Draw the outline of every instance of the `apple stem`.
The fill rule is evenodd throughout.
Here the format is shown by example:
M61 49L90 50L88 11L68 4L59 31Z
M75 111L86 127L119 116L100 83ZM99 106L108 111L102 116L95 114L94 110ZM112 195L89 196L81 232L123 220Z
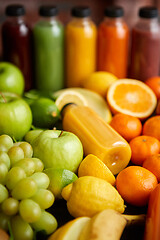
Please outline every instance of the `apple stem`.
M2 97L4 101L5 104L7 101L3 93L1 91L0 94Z
M60 137L62 135L63 131L64 130L62 130L59 135L58 137Z

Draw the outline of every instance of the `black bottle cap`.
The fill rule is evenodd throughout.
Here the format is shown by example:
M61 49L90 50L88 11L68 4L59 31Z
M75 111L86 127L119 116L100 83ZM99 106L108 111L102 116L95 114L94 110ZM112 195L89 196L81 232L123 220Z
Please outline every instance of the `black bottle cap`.
M104 12L105 16L110 17L114 17L112 18L118 17L122 17L124 15L124 11L122 7L120 6L110 6L106 8Z
M44 17L48 17L55 16L58 14L58 8L55 6L47 5L49 6L45 5L42 5L44 6L40 6L39 11L39 15Z
M89 7L83 6L80 6L72 8L71 13L72 16L81 18L82 17L87 17L91 15L91 9Z
M143 7L139 9L139 16L143 18L154 18L158 17L158 9L155 7L149 6L145 6L147 7Z
M11 5L8 5L6 8L5 12L7 16L21 16L25 15L26 11L25 13L25 9L23 5L15 4Z

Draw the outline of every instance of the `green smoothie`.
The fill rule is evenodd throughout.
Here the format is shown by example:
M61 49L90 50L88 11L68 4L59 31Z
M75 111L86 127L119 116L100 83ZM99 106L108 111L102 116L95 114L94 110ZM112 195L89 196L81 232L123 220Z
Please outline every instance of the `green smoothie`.
M47 91L56 91L64 87L64 27L61 22L60 22L54 17L43 16L43 19L38 22L33 29L34 44L35 66L35 74L36 88L40 90Z

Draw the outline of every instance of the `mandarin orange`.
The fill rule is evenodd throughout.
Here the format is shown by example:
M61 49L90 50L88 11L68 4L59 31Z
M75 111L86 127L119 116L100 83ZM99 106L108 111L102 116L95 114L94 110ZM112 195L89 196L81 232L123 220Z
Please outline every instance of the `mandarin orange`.
M145 82L154 92L158 100L159 98L160 100L160 76L155 76L153 77L152 77L146 80Z
M147 119L143 125L142 131L143 135L146 135L151 136L157 138L160 142L160 115L156 115L158 116L149 117L151 118Z
M160 181L160 154L155 154L153 155L152 155L147 158L146 159L143 163L143 165L142 166L150 171L157 177L159 183Z

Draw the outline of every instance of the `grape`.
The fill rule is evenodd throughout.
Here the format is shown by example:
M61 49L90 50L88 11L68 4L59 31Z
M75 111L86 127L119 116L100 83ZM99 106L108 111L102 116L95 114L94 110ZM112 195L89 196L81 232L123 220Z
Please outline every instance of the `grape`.
M8 169L6 165L4 164L6 163L0 162L0 183L4 184L5 180L6 180L6 176L8 172Z
M13 145L13 141L11 137L8 135L4 134L0 136L0 151L6 151L7 152L9 148L11 148Z
M42 209L46 209L52 206L54 202L55 198L52 192L46 189L38 189L36 193L32 198L32 200L33 200L39 204L41 208Z
M47 234L51 234L52 233L57 229L57 224L58 226L56 218L51 214L48 212L44 210L42 210L40 218L35 222L30 225L37 231L39 231L44 230Z
M0 151L0 162L1 162L5 163L8 169L10 169L10 159L7 153L2 151Z
M18 167L14 167L10 169L6 176L6 185L9 190L12 190L15 186L21 179L26 178L26 174L24 170L22 168Z
M28 177L21 179L15 186L12 191L11 193L12 197L17 199L18 200L26 199L31 197L35 194L37 190L37 186L36 182L32 179Z
M8 191L6 187L4 185L0 184L0 203L1 203L6 199L8 198Z
M18 216L14 216L11 220L11 227L14 238L14 240L33 240L33 230L29 223L27 223L27 222L23 220L21 216L17 215Z
M18 146L15 146L11 147L8 151L8 155L10 159L12 167L16 162L17 162L22 159L24 158L24 154L23 149Z
M35 180L35 181L37 184L38 188L44 188L44 189L48 188L50 181L50 180L47 174L46 174L42 172L37 172L35 173L31 176L30 177Z
M42 172L44 168L44 165L42 161L38 158L32 158L32 159L34 162L36 166L35 172Z
M17 142L13 144L15 145L13 146L18 146L22 148L24 153L24 157L27 158L31 158L33 154L33 149L31 145L32 144L30 144L27 142Z
M19 201L16 199L9 197L11 198L8 198L4 200L1 207L3 212L7 215L14 215L18 212L19 206Z
M10 216L9 216L2 212L0 212L0 228L4 229L4 230L8 231L8 223L10 219Z
M33 174L35 172L36 166L33 160L31 159L33 158L24 158L18 161L18 162L13 165L16 166L23 168L26 173L27 176L29 176Z
M37 203L31 199L25 199L21 201L19 205L19 211L21 216L26 222L31 223L32 223L36 221L40 218L41 214L41 209L38 203Z

